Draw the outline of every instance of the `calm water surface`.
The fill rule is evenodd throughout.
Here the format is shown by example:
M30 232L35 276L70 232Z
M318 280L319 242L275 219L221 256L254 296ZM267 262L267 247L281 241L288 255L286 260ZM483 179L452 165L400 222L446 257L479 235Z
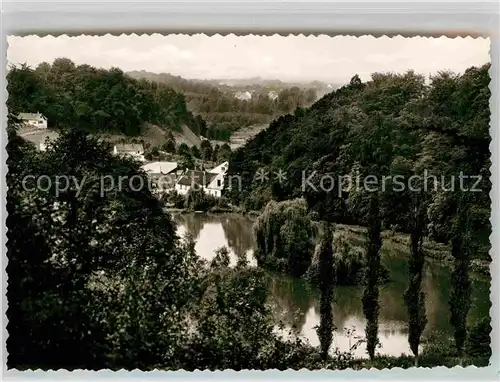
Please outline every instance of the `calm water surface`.
M181 214L173 216L178 225L178 232L181 236L188 232L192 234L196 241L196 250L199 256L211 260L216 249L225 246L230 250L232 266L236 264L237 255L246 255L252 265L256 265L253 253L252 221L246 217L234 214L213 215L199 214ZM380 294L379 338L381 343L380 354L397 356L411 353L407 340L407 317L403 299L403 293L407 286L407 254L391 250L382 249L382 262L389 271L391 282L381 287ZM287 328L307 338L312 345L320 345L315 328L319 323L319 292L305 281L280 275L268 274L267 280L270 293L270 302L277 318L283 322ZM341 351L347 351L357 341L356 337L364 337L365 320L361 304L362 286L343 286L335 288L335 303L333 307L334 322L335 328L332 349L337 348ZM450 288L450 269L429 259L426 264L425 278L423 286L426 294L426 307L428 323L423 337L431 335L452 336L452 330L449 321L448 299ZM473 302L469 317L471 325L489 312L489 284L485 281L473 281ZM366 357L366 347L362 343L353 353L359 357Z

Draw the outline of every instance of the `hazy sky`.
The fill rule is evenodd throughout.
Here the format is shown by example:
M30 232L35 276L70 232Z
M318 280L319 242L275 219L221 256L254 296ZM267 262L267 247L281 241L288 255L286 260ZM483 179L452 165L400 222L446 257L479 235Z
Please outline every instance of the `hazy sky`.
M103 68L118 67L125 71L140 70L169 73L187 78L226 79L258 77L288 81L304 81L317 80L335 83L345 83L356 73L366 80L372 72L401 72L412 69L421 74L428 75L444 69L461 73L470 66L483 64L490 61L489 55L490 39L450 38L359 37L329 36L242 36L170 35L164 36L155 34L150 36L144 35L57 37L48 36L8 37L8 47L7 56L9 63L25 63L34 66L44 61L51 62L58 57L68 57L79 65L84 63Z

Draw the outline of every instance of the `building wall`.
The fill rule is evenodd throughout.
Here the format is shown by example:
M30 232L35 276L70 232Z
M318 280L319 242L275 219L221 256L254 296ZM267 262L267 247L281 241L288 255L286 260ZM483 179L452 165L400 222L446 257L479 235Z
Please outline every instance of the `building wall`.
M176 192L182 195L187 195L188 192L190 188L189 186L185 186L178 184L176 184L175 187Z
M23 120L23 122L37 128L42 129L46 129L47 127L47 120L46 120L42 118L41 119L35 120Z
M122 153L122 152L119 153L115 147L113 150L113 154L116 155L120 154L121 155L125 156L129 156L133 158L142 162L146 161L145 160L145 158L143 154L139 154L132 152L126 152Z
M213 189L209 188L205 188L204 190L206 194L216 197L221 197L221 190Z

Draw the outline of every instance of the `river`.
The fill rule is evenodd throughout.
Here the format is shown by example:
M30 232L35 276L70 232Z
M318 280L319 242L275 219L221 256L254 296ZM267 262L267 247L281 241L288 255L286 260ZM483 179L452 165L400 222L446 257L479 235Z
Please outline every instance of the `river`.
M253 255L253 247L252 220L244 216L233 214L210 215L204 214L179 214L173 216L178 226L178 233L182 236L188 231L196 239L196 250L199 256L208 259L212 258L216 249L225 245L230 251L232 265L236 264L237 255L246 254L251 264L256 265ZM380 296L379 336L381 347L377 350L378 354L396 356L403 354L411 354L407 339L407 315L403 300L403 293L407 286L407 252L382 249L382 263L390 272L390 282L381 287ZM269 299L276 318L284 323L285 327L304 337L313 345L320 345L315 328L319 323L319 291L303 280L268 273L267 280L270 292ZM423 288L426 295L426 308L428 323L423 335L424 339L430 336L452 336L453 332L449 322L448 298L450 290L450 268L433 260L427 260ZM335 330L333 339L332 350L346 351L364 335L365 320L361 304L362 286L340 286L335 288L333 311ZM469 323L473 324L486 315L490 315L489 282L473 278L472 306L469 315ZM365 345L361 343L353 352L356 357L366 357Z

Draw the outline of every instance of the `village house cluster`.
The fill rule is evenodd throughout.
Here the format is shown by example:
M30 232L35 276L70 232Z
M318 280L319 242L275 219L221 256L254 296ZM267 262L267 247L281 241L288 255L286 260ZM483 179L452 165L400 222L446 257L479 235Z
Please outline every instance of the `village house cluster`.
M177 162L159 161L155 162L145 163L141 167L150 177L156 185L156 192L160 194L173 191L175 190L178 194L187 195L190 190L202 191L206 194L216 197L221 197L224 186L224 179L230 163L225 162L212 169L206 170L192 170L194 169L183 170L179 169ZM114 155L122 155L131 157L142 162L146 162L144 155L144 147L140 144L116 144L113 149Z
M204 193L216 197L221 197L224 186L224 180L228 167L229 163L225 162L214 168L209 170L179 170L177 162L153 162L142 165L142 168L151 178L157 187L156 192L160 194L167 192L175 191L181 195L187 195L190 190L201 191L202 189Z
M113 155L127 156L144 163L141 167L149 175L151 179L156 185L155 193L159 194L174 191L182 195L187 195L190 190L202 190L208 195L216 197L221 197L224 186L224 179L229 166L229 162L225 162L209 170L193 170L195 169L183 170L179 169L177 162L156 161L148 163L145 158L145 151L142 144L115 144L113 147ZM20 122L19 132L21 136L30 141L41 151L45 151L48 142L56 139L60 135L55 131L47 129L47 119L42 113L20 113L17 117Z

